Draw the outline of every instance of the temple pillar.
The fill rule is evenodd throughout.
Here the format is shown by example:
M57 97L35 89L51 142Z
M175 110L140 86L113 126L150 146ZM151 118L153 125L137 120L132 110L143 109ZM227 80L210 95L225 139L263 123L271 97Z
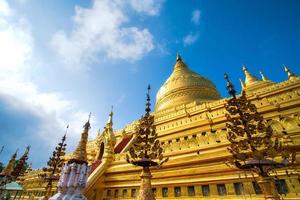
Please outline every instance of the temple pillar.
M175 191L174 193L175 188L173 187L168 187L168 197L175 197Z
M160 197L158 198L162 197L162 187L156 187L156 196L154 197Z
M237 195L235 193L235 189L233 183L230 183L225 185L226 189L227 195Z
M188 191L187 186L183 186L182 188L181 186L181 196L185 196L184 197L188 196Z
M254 189L253 186L252 182L243 182L244 195L245 194L256 194Z
M275 186L274 178L272 177L264 177L260 176L259 178L258 176L258 181L257 181L263 193L266 200L280 200L280 196L279 196Z
M143 168L140 178L141 176L141 183L139 193L137 200L155 200L155 198L152 191L151 184L151 178L152 176L149 167L143 167Z
M202 191L202 186L195 186L195 196L203 196Z
M217 188L217 185L215 184L211 184L210 186L209 184L210 190L210 195L215 196L219 196Z

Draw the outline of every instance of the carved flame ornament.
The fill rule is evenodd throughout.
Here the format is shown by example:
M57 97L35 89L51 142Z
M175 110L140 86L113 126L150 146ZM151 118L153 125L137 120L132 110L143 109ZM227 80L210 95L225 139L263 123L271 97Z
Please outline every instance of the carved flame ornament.
M63 156L65 155L66 145L67 145L66 142L65 144L67 131L69 127L69 124L66 129L66 131L62 139L55 148L52 155L47 163L47 167L44 167L43 169L43 173L39 174L40 179L41 178L47 182L46 189L47 194L45 195L49 195L51 193L53 184L55 181L59 180L59 174L61 170L65 160L64 161Z
M243 90L241 96L237 97L236 92L233 85L230 81L226 73L224 76L227 82L227 89L232 98L228 100L225 108L227 111L226 117L228 122L226 124L228 132L227 138L230 142L228 149L232 156L231 164L242 170L249 170L258 174L261 181L259 183L265 195L266 199L278 199L278 195L274 187L274 181L269 177L272 170L293 164L295 160L296 152L291 150L288 145L280 141L280 138L273 136L273 129L267 125L262 115L258 113L256 106L247 99L244 91Z
M139 166L145 167L156 166L161 165L168 160L168 158L164 158L162 153L163 151L161 144L157 137L156 129L154 123L154 116L149 114L151 110L150 107L150 97L149 93L150 89L150 84L148 88L147 98L146 109L145 108L146 113L139 121L139 123L135 131L136 137L132 145L129 150L129 154L126 155L127 162Z
M156 129L154 123L154 116L150 114L151 109L150 106L150 97L149 93L150 89L150 85L149 84L148 89L146 107L145 111L146 111L145 115L140 119L135 131L136 137L132 144L126 157L127 162L137 166L143 167L143 170L141 176L142 181L138 198L139 200L144 199L155 199L151 187L151 173L149 167L154 166L161 166L163 163L168 161L168 158L164 158L162 153L163 149L160 142L157 137Z

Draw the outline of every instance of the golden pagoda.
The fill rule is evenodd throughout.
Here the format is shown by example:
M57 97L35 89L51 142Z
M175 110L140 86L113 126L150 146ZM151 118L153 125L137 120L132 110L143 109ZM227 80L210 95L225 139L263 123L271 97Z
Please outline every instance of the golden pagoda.
M152 189L156 199L207 199L213 200L220 199L237 200L244 199L263 200L264 196L257 182L257 175L250 172L239 170L228 165L227 161L232 157L228 150L230 144L227 138L226 117L226 111L225 106L228 98L221 98L213 83L209 80L192 71L184 62L178 54L172 73L157 93L155 111L150 114L154 116L154 122L164 155L170 159L160 168L152 168ZM280 141L289 141L291 147L297 151L295 165L271 171L270 176L275 178L277 192L285 199L300 199L300 185L299 181L300 171L300 125L300 78L286 68L288 79L277 84L269 80L263 74L261 80L253 75L244 65L243 70L245 74L245 80L241 84L248 100L256 106L259 113L263 116L267 123L274 131L274 136ZM133 199L137 197L140 184L140 168L127 163L126 156L135 138L135 132L138 121L137 119L120 130L113 130L112 113L109 122L104 129L96 138L87 142L87 160L91 168L84 194L89 200L116 199ZM37 196L43 196L37 186L24 184L26 189ZM35 181L33 171L26 176Z
M174 66L172 74L170 76L159 90L156 97L156 111L180 105L183 105L192 102L202 103L205 102L211 102L220 99L220 96L214 85L211 81L206 78L199 75L191 71L188 67L183 61L180 55L177 54L176 62Z

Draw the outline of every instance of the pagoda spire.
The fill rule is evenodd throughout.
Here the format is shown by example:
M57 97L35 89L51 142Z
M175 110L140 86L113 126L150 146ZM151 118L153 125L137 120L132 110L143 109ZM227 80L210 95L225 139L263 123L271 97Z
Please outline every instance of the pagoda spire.
M182 59L179 53L180 52L177 52L176 57L176 63L178 61L182 61Z
M287 74L288 76L288 80L292 80L296 78L297 77L287 66L283 64L284 68L284 70Z
M48 200L59 200L63 199L74 200L87 200L87 198L83 195L83 191L86 186L87 182L88 175L89 169L87 159L87 153L86 148L88 140L88 134L90 127L91 129L90 122L91 113L90 113L87 121L83 127L84 129L81 135L81 138L79 143L70 160L63 166L58 183L57 182L58 192L52 197Z
M182 69L186 69L188 68L185 63L184 63L182 58L180 54L179 53L178 51L176 57L176 62L174 66L174 71L180 70Z
M245 74L245 86L248 86L253 84L259 80L255 77L255 76L250 73L245 65L242 66L242 67Z
M11 156L11 158L8 163L6 167L5 167L1 173L1 175L3 175L9 177L10 177L14 169L14 165L15 163L18 150L18 148L15 153Z
M80 140L78 145L72 156L71 160L69 161L70 163L74 162L83 163L87 163L87 154L86 147L88 140L88 134L90 128L91 128L90 124L90 120L91 114L90 112L88 119L88 120L84 125L83 127L84 129L81 135L81 140Z
M263 81L268 81L267 77L261 72L263 71L258 72L260 73L262 80Z
M108 121L102 133L103 139L105 146L103 157L104 158L108 160L112 159L112 155L114 151L114 147L116 143L116 138L113 131L113 105L111 111L109 114ZM98 138L100 139L99 141L102 139ZM101 151L97 152L100 153L100 152Z
M113 126L113 105L111 108L111 112L109 113L109 117L107 122L107 126L105 127L110 128L114 127Z

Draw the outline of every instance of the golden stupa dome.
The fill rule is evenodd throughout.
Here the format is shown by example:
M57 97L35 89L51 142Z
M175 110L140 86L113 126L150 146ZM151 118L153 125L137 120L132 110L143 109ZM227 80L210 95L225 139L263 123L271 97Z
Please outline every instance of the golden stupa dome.
M220 95L212 82L206 78L199 75L191 71L181 58L178 53L177 57L172 74L170 76L159 90L156 97L156 112L163 109L185 104L193 102L199 103L210 102L215 100L220 99Z

